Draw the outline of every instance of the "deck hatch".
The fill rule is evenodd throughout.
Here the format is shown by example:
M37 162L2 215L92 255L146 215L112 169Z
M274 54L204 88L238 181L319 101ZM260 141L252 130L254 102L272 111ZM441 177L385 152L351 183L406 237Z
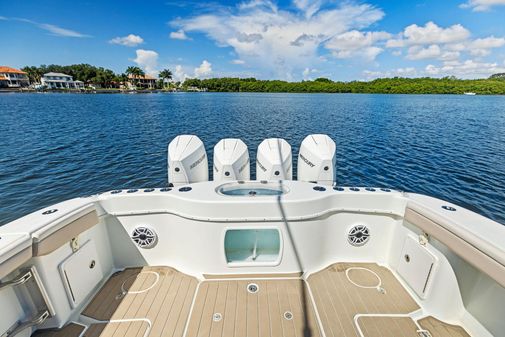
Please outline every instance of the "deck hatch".
M78 306L101 280L104 276L102 270L95 245L93 241L89 241L63 262L62 262L59 268L60 272L67 294L68 299L72 307ZM94 261L92 269L90 266L93 260Z
M426 247L419 244L419 241L409 236L405 240L404 245L398 266L398 272L409 285L421 298L425 298L430 288L430 281L434 276L437 259Z

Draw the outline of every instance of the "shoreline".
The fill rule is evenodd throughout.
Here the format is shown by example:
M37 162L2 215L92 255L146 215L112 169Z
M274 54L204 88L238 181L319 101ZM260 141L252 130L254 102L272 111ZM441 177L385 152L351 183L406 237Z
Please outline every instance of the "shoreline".
M302 91L298 92L290 91L199 91L173 91L160 89L144 90L135 90L127 91L121 90L99 89L90 91L68 90L63 91L53 90L44 90L46 91L34 90L6 89L0 89L0 94L32 94L36 93L43 94L81 94L85 95L100 94L123 94L127 95L134 94L166 94L189 93L193 94L204 93L228 93L232 94L236 93L265 94L326 94L330 95L335 94L346 94L369 95L442 95L446 96L450 95L465 96L505 96L505 94L489 93L477 93L474 95L469 95L465 93L454 92L450 93L439 93L435 92L431 93L401 93L379 92L312 92L306 92Z
M45 93L72 94L125 94L148 93L171 93L174 91L165 90L161 89L131 90L107 89L85 90L44 90L10 89L0 89L0 93L18 93L22 94L29 93L42 93L47 94Z

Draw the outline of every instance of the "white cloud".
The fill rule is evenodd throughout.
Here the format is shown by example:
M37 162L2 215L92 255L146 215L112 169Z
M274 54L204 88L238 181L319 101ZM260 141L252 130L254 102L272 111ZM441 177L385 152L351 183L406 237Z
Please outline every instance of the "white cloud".
M483 57L488 55L491 53L491 49L495 48L499 48L505 45L505 38L497 38L493 36L484 38L480 38L469 42L465 45L465 49L467 49L472 56Z
M407 49L406 58L411 60L432 59L439 59L443 61L458 60L464 54L479 57L487 56L491 53L491 49L505 46L505 38L490 36L482 38L478 38L474 40L470 39L470 32L464 27L458 24L446 28L440 27L433 22L429 22L424 26L411 25L407 27L393 39L389 39L386 43L386 47L400 50Z
M176 81L183 82L189 77L185 72L182 66L183 65L176 65L175 70L173 74L173 79Z
M460 42L469 38L470 32L460 24L453 25L447 28L443 28L430 21L424 26L419 26L415 24L406 27L404 31L400 33L400 37L396 39L392 39L387 42L386 46L392 48L402 47L412 45L444 44Z
M89 35L85 34L72 30L60 27L56 25L52 24L44 23L40 23L29 19L23 18L14 18L0 17L4 20L9 20L21 22L30 24L42 29L51 33L51 35L62 37L72 37L79 38L92 37Z
M466 50L467 49L467 45L464 43L456 43L452 44L448 44L444 45L444 47L446 50L453 51L457 51L461 52Z
M469 51L470 55L477 57L483 57L488 55L492 52L490 50L484 49L473 49Z
M187 18L178 19L171 22L172 25L187 32L203 32L219 46L233 48L236 55L250 65L264 72L264 75L288 79L295 73L299 74L309 65L320 63L318 49L330 39L349 30L361 30L382 19L384 13L372 5L347 2L341 3L326 2L322 8L318 1L298 0L291 9L279 9L276 5L269 1L256 0L251 2L243 3L237 7L225 9L212 14L205 14ZM369 55L373 55L378 50L369 50Z
M435 76L445 76L452 75L464 78L487 77L495 73L505 72L505 66L500 66L496 63L479 62L472 60L467 60L462 62L458 61L454 61L444 62L444 64L440 66L436 66L431 64L426 66L425 70L428 75Z
M181 30L171 32L169 35L170 38L172 39L185 40L189 40L190 38L186 35L184 30L180 29Z
M419 75L417 70L415 68L411 67L407 67L405 68L398 68L393 70L387 71L373 71L367 70L363 71L363 74L367 80L371 80L379 78L403 77L415 77Z
M322 4L322 0L294 0L293 2L297 8L304 12L305 13L305 17L308 18L312 17L314 14L318 12Z
M441 50L439 46L437 45L431 45L425 48L424 48L420 46L413 46L408 49L408 53L406 57L411 60L419 60L424 59L435 58L441 55Z
M478 78L487 77L493 74L498 73L505 72L505 61L503 67L496 63L479 62L471 60L460 61L456 60L446 61L439 66L432 64L427 65L424 69L419 70L412 67L402 68L386 71L375 71L365 70L363 73L366 79L370 80L378 78L403 77L412 77L427 76L436 77L455 76L459 78Z
M155 75L159 72L157 71L158 59L158 53L152 50L137 49L136 52L136 57L133 61L140 67L144 69L147 74L151 75Z
M338 58L348 58L356 56L360 56L373 61L379 53L380 54L383 50L382 48L375 46L376 43L391 38L391 34L384 32L361 32L356 30L352 30L336 36L332 38L325 43L325 47L330 50L331 50L333 55Z
M143 43L144 42L143 38L137 35L131 34L128 35L123 37L116 37L110 40L109 43L114 44L116 44L130 47L134 47L139 45Z
M212 73L212 64L206 60L202 60L204 61L200 64L200 66L194 69L194 73L195 77L200 78L204 78L210 76Z
M237 65L241 65L245 64L245 61L240 59L235 59L231 61L231 63Z
M440 55L439 59L443 61L451 61L458 60L460 56L460 52L458 51L445 51Z
M311 68L313 69L306 67L302 73L303 79L307 80L312 78L311 77L311 75L318 72L318 70L314 68Z
M461 8L469 8L477 12L482 11L486 11L490 10L493 6L496 6L505 5L505 0L469 0L469 1L460 5Z
M259 8L263 7L264 8L272 11L276 13L278 9L276 4L271 1L267 0L251 0L248 2L244 1L239 4L239 9L244 10L245 10L253 8Z
M426 66L425 71L430 75L438 75L440 72L440 68L437 67L431 64Z
M85 37L89 37L89 35L84 34L77 32L73 30L63 28L55 25L42 23L44 24L37 24L40 28L50 32L51 33L56 36L67 37L76 37L80 38Z
M491 37L484 38L480 38L472 41L469 46L470 48L481 49L499 48L505 45L505 38L497 38L493 36L489 36Z

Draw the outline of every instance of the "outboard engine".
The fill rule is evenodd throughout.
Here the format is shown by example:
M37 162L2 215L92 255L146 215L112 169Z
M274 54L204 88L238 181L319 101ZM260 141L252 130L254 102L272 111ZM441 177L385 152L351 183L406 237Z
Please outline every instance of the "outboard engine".
M238 139L227 138L219 141L214 147L213 164L213 180L216 181L243 180L250 180L250 168L249 164L250 160L247 146L242 140Z
M298 158L297 173L298 180L316 182L320 184L332 185L335 180L336 150L336 144L329 136L322 134L314 134L306 137L301 144Z
M286 140L279 138L270 138L265 140L258 146L256 166L256 180L292 180L292 158L291 147Z
M192 135L179 135L172 140L168 146L168 182L173 184L174 186L179 185L198 182L208 181L208 161L207 156L203 142L196 136Z

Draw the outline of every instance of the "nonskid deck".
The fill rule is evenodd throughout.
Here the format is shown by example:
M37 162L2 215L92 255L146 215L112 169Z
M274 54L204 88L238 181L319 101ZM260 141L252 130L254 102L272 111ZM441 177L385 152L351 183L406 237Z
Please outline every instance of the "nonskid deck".
M296 337L343 336L347 337L400 336L418 337L420 331L426 330L434 337L469 337L462 327L451 325L428 316L416 322L410 314L418 310L418 305L388 269L371 263L336 263L310 276L307 281L296 275L270 275L261 277L257 275L221 278L217 276L200 282L194 278L167 267L130 268L112 275L81 314L96 322L84 329L73 323L64 328L63 335L54 330L33 334L39 337L120 337L169 337L229 337Z

